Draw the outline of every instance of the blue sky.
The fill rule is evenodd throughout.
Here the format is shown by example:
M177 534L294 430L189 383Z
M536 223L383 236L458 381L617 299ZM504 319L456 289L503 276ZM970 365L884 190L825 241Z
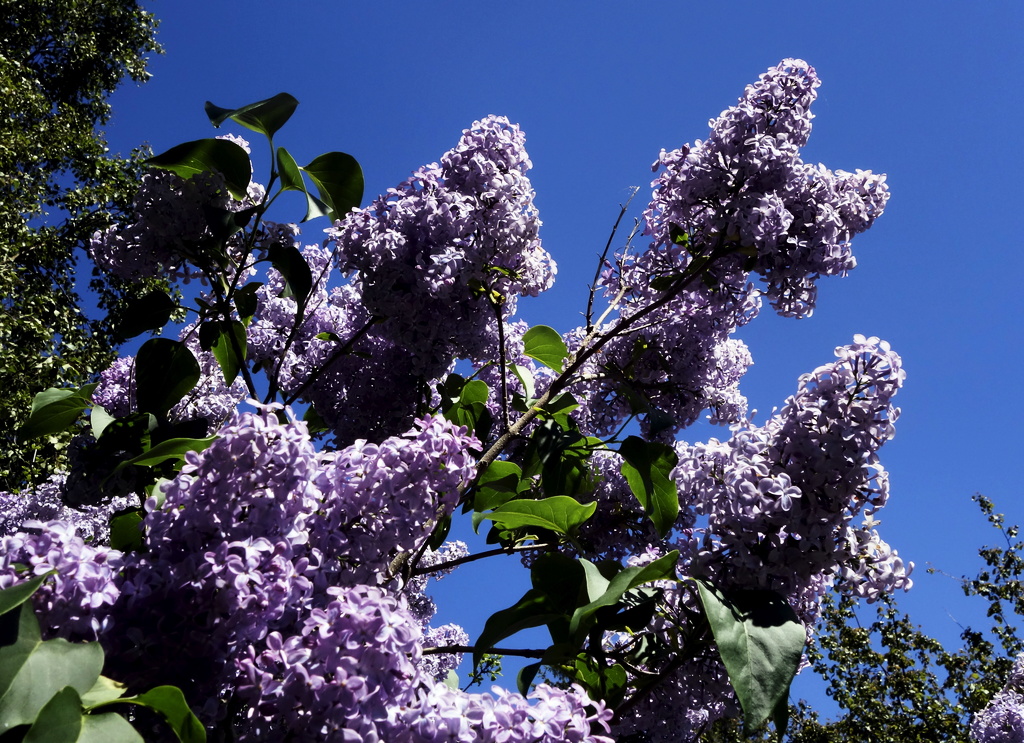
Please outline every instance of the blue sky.
M156 151L213 134L202 109L206 100L232 108L287 90L302 102L295 116L276 138L302 163L329 149L350 152L364 166L368 197L394 185L420 164L435 161L473 121L493 112L519 122L526 132L545 245L559 263L559 280L549 295L520 305L526 320L566 330L577 324L595 260L630 186L641 186L640 206L649 194L650 164L660 152L707 135L707 120L734 103L746 84L784 57L803 57L821 76L814 129L803 159L837 169L886 171L893 196L885 215L853 244L860 265L848 278L823 281L818 308L810 320L783 320L764 314L743 333L756 361L743 386L760 420L794 391L798 375L832 359L832 349L859 333L884 337L902 355L908 374L896 438L882 449L882 463L891 471L892 497L882 516L882 534L907 559L917 562L916 587L899 602L931 634L954 643L963 625L985 621L948 576L926 574L928 564L955 576L977 571L977 547L996 538L969 498L976 491L990 496L1013 524L1024 522L1019 471L1024 461L1016 428L1024 416L1021 393L1024 256L1020 237L1024 52L1024 4L1012 0L979 2L733 3L481 2L358 3L341 0L241 2L180 0L147 4L161 20L159 39L168 53L151 61L152 81L123 88L113 98L115 115L107 129L112 150L125 152L146 140ZM487 613L519 597L510 595L490 606L472 581L450 589L471 635ZM308 224L308 241L320 241L323 223ZM703 427L687 438L706 438Z

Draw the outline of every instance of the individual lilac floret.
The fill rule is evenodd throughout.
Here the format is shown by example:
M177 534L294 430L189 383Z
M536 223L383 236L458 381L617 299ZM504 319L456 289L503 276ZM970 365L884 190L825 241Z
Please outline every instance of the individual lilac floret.
M112 625L112 608L119 596L119 574L123 564L122 553L105 547L85 544L73 525L62 521L28 522L23 530L0 539L0 589L5 589L31 578L51 572L55 572L33 596L43 634L47 637L57 636L76 641L94 641Z
M1021 743L1024 739L1024 654L1020 654L1015 661L1010 677L1002 690L994 696L987 706L972 719L970 726L970 736L972 743Z

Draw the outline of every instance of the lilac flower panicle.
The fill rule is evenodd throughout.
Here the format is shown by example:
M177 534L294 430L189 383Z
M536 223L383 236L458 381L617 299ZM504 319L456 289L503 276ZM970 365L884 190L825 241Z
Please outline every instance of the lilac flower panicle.
M811 130L810 106L820 84L813 68L800 60L786 59L747 88L738 103L711 122L709 139L661 155L653 168L661 172L653 184L654 194L645 214L645 233L652 239L649 248L634 258L623 254L621 267L606 271L602 279L609 296L621 295L618 311L623 318L645 311L641 330L613 339L581 370L584 381L572 388L582 406L575 416L583 429L606 436L634 412L638 398L651 410L640 417L642 427L650 432L652 419L666 421L665 439L694 422L704 409L716 423L737 423L746 415L746 401L738 390L738 381L752 362L744 343L730 336L758 314L762 295L783 315L798 317L812 314L818 276L843 275L856 265L849 247L852 236L867 229L883 211L888 195L885 178L862 170L853 174L805 164L798 155ZM693 263L693 252L718 256L705 273L714 280L705 285L695 280L656 311L646 309L661 298L665 290L653 282L678 276ZM676 229L688 234L690 248L673 239ZM757 289L749 279L760 275L766 287ZM622 394L623 383L627 383L630 394Z
M1020 654L1015 661L1009 678L1003 689L995 695L986 707L974 716L970 724L970 738L973 743L1021 743L1024 739L1024 654Z
M123 564L123 556L119 551L96 545L86 544L71 523L56 520L47 522L29 522L23 525L24 530L0 538L0 589L9 588L27 579L54 571L55 575L46 581L33 597L44 636L56 636L75 641L95 641L113 625L112 610L120 595L119 574Z

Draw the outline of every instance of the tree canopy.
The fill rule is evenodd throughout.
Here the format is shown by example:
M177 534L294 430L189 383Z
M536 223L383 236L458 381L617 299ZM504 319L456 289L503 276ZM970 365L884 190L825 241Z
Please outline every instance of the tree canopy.
M109 96L124 79L145 82L147 55L160 50L155 40L156 20L134 0L0 0L0 303L0 381L8 413L0 422L0 490L18 490L58 464L70 436L58 434L30 442L20 441L16 429L28 413L33 395L46 387L82 384L113 360L116 336L108 313L134 292L123 282L98 274L92 286L101 317L82 304L79 262L80 252L94 232L106 227L130 205L140 170L137 157L110 157L100 127L110 118Z

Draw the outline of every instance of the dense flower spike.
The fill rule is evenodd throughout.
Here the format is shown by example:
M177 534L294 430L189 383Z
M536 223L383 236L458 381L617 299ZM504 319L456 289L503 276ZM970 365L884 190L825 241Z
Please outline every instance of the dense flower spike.
M25 579L51 573L56 573L33 597L45 634L79 641L84 640L93 641L111 626L113 606L119 597L119 574L123 564L120 551L85 543L71 524L61 521L31 522L24 525L26 529L0 539L0 589L11 587Z
M857 336L851 345L835 349L838 360L801 377L799 390L764 427L740 426L729 441L679 447L680 463L676 470L682 501L709 518L702 546L691 570L724 586L771 589L787 595L808 621L813 621L822 585L817 576L848 581L848 588L872 597L881 588L910 587L907 571L896 555L868 534L851 538L850 521L861 515L869 516L886 504L889 480L877 460L877 449L894 434L893 424L899 412L890 401L905 379L899 357L882 340Z
M1010 676L1003 690L996 694L987 707L973 718L970 725L970 734L972 743L1018 743L1024 739L1024 653L1015 660Z
M638 257L621 256L619 269L605 272L608 295L619 298L621 316L630 317L676 291L659 309L644 315L641 329L612 340L585 370L588 383L575 388L587 400L580 421L605 434L631 414L643 414L646 430L664 429L673 433L693 423L702 410L710 409L713 420L729 424L743 419L747 402L738 391L738 382L752 361L745 345L729 336L758 313L762 293L782 315L798 317L812 313L818 276L843 275L855 266L849 239L868 228L883 210L889 194L883 178L862 170L854 174L804 164L798 155L810 132L810 108L819 82L812 67L800 60L785 60L748 87L739 102L712 121L709 139L661 155L654 168L664 170L654 182L654 195L645 213L645 230L653 242ZM711 256L716 260L681 290L674 288L688 268L693 270ZM749 280L750 273L762 276L767 288L758 291Z

